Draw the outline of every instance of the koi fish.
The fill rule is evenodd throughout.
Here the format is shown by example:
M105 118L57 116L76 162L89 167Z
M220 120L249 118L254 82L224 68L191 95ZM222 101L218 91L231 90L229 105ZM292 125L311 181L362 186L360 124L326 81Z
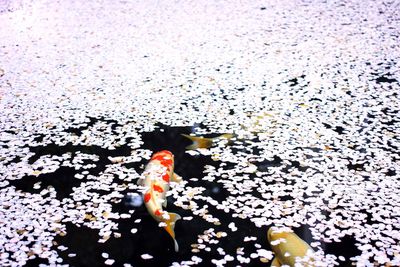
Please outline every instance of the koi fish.
M200 148L209 148L216 144L218 142L225 139L229 141L230 139L234 137L234 135L232 134L223 134L217 137L212 138L208 138L195 136L184 134L181 135L187 138L193 142L192 145L187 146L186 149L188 150L192 150Z
M185 148L188 150L194 150L200 148L209 148L213 146L217 143L222 140L228 140L229 143L234 137L238 138L238 134L233 133L227 133L213 138L206 138L206 137L183 134L180 134L186 138L187 138L193 142L193 143ZM242 130L252 133L263 133L265 126L264 126L266 119L270 119L267 121L275 121L271 119L275 116L269 113L263 112L261 113L255 113L257 114L250 113L246 114L249 119L247 123L239 125Z
M279 267L283 265L295 266L296 262L296 258L303 258L309 255L308 254L313 252L312 248L303 240L296 234L285 229L280 229L275 227L271 227L268 231L267 238L275 255L275 257L272 262L270 266ZM306 262L308 264L305 266L313 266L312 258Z
M153 218L157 221L165 224L164 228L173 239L176 253L179 249L179 247L175 237L174 227L177 220L181 219L180 215L162 210L167 207L166 193L169 189L169 185L170 181L177 182L181 182L181 177L174 173L174 156L170 151L164 150L153 154L143 173L143 178L138 179L138 184L147 188L143 195L143 200L148 211Z

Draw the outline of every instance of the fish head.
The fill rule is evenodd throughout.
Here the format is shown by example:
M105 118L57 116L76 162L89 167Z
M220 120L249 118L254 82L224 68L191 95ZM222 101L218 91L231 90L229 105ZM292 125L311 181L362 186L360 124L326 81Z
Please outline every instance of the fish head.
M172 152L171 152L167 150L163 150L158 152L155 154L159 154L168 155L172 157L173 157L173 156Z
M173 170L174 162L174 156L170 151L166 150L164 150L154 153L151 159L151 161L158 161L162 166L167 167L168 170L171 171Z
M165 150L161 150L163 151L159 151L153 154L151 159L153 160L156 159L170 160L174 160L174 156L171 151Z

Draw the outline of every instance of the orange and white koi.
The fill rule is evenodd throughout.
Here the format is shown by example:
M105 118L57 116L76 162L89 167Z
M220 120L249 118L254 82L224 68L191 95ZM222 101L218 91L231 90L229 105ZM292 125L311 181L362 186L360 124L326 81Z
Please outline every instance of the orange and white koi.
M175 234L174 229L176 221L181 218L179 214L166 212L162 207L166 208L167 202L166 197L166 193L169 189L169 185L171 181L176 182L180 182L182 178L174 173L174 156L170 151L164 150L154 154L145 168L142 178L139 179L138 184L145 187L146 189L143 194L143 199L146 207L151 216L157 221L165 224L164 228L173 239L176 251L180 250L178 244L175 238Z

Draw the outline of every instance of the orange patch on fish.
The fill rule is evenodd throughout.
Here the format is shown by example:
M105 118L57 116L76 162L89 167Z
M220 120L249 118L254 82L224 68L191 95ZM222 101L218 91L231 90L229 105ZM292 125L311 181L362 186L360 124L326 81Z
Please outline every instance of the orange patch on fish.
M162 165L168 168L168 167L172 165L172 160L171 160L167 159L169 160L164 160L160 161L161 165Z
M168 173L167 173L163 175L162 178L164 181L169 182L170 178Z
M150 193L146 193L144 196L144 199L145 203L149 202L151 198L151 194Z
M163 188L156 184L153 185L153 190L161 193L164 192Z
M162 214L162 213L159 209L157 210L156 210L154 214L157 216L163 215Z
M162 155L156 154L150 159L155 160L157 160L161 161L165 160L165 156L161 154Z

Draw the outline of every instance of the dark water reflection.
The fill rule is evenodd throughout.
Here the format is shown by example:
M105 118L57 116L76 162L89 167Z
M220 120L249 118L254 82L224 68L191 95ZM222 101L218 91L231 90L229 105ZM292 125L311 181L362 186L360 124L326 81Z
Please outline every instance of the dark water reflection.
M235 257L233 261L228 262L227 266L243 265L236 258L238 249L242 248L246 256L256 252L255 244L259 244L264 249L271 250L268 244L266 235L268 227L259 228L245 219L241 219L209 205L209 213L220 220L221 225L214 225L207 222L198 216L194 216L190 210L185 210L174 205L171 198L168 202L168 211L179 213L182 217L193 216L192 220L188 221L182 220L178 221L176 227L176 237L181 249L176 253L173 249L173 243L169 236L148 213L144 206L134 199L135 191L125 190L123 200L112 203L112 211L121 214L134 210L130 219L117 219L119 226L117 231L121 236L111 236L106 243L99 243L99 231L83 226L78 226L67 222L66 236L57 236L55 240L55 247L62 245L69 248L64 251L58 250L63 262L75 266L104 266L105 259L102 254L107 253L110 259L115 260L114 266L121 266L125 263L129 263L133 266L168 266L175 262L189 260L194 255L203 259L201 266L211 266L211 259L220 259L224 257L218 253L217 248L223 248L224 252ZM182 133L189 134L194 130L190 127L168 127L160 125L155 131L142 133L143 144L141 148L156 151L167 149L174 153L176 162L175 171L184 178L200 178L196 181L188 180L187 186L195 187L200 186L206 188L202 195L211 197L221 203L230 195L221 183L205 181L201 179L204 175L204 167L208 165L219 167L220 162L212 160L210 156L192 156L184 152L185 148L191 142L181 136ZM41 181L44 186L50 185L54 187L60 200L69 196L73 189L83 181L73 178L76 173L75 169L67 167L61 167L54 173L25 177L10 183L18 189L26 192L39 193L33 186L36 182ZM74 155L79 151L100 156L95 168L89 170L90 174L97 175L104 171L109 162L108 157L130 155L130 147L122 146L113 151L95 146L88 147L71 145L61 146L51 144L46 146L30 148L36 154L30 159L31 163L43 155L61 155L68 152ZM354 239L346 237L341 243L322 243L321 247L328 253L345 256L347 261L340 266L350 266L349 257L359 254L354 245ZM208 244L210 251L201 250L196 253L192 252L192 244L197 244L198 235L211 228L216 232L228 232L228 237L218 239L219 244ZM272 161L257 162L259 170L263 170L282 165L282 160L277 154ZM308 243L313 242L310 230L305 226L293 230ZM138 173L142 172L145 161L124 164L129 168L134 168ZM251 260L248 266L269 266L269 263L263 263L257 258ZM227 227L232 221L239 230L234 233ZM28 262L28 266L35 266L44 261L37 259ZM142 259L141 254L150 254L155 258L148 260ZM246 236L253 236L257 238L255 241L243 242ZM296 162L291 162L291 167L304 171ZM202 200L195 200L200 206L209 204ZM137 228L137 234L131 234L131 228ZM122 184L122 180L114 179L114 182ZM78 134L83 129L79 128L74 130ZM77 256L68 257L71 253Z

